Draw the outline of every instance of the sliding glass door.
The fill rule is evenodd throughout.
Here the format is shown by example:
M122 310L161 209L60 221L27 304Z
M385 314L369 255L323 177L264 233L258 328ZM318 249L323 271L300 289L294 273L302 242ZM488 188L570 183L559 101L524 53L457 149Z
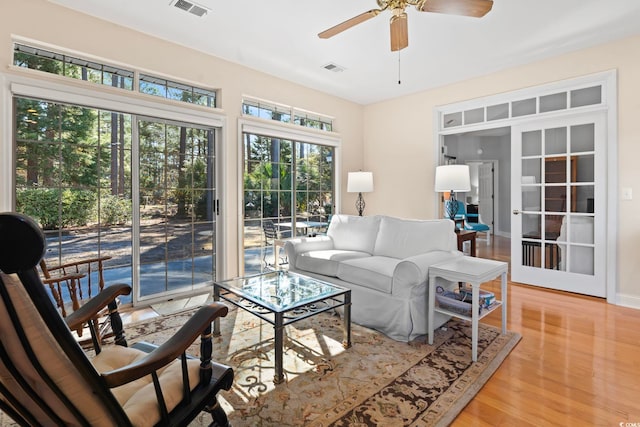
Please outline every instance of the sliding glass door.
M215 128L141 117L125 113L24 97L14 97L15 123L15 209L33 217L40 223L47 237L46 263L51 266L97 256L109 258L104 263L105 283L127 283L133 286L136 300L149 301L196 292L210 284L216 275L216 244L217 206Z
M334 209L335 168L334 170L335 147L331 146L295 141L249 133L243 133L243 144L244 168L243 174L244 184L244 266L245 274L260 272L267 268L274 268L277 260L279 264L285 259L276 259L275 251L277 240L294 236L324 233Z

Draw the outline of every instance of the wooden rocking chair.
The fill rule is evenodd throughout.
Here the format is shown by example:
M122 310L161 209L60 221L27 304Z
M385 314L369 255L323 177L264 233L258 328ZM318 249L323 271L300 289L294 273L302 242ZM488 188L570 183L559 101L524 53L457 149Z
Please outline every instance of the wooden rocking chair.
M52 296L58 307L63 317L76 310L98 292L103 291L105 284L103 270L104 262L112 258L108 256L97 256L72 261L53 266L48 265L44 258L39 263L43 278L43 283L49 286ZM101 342L112 335L108 310L103 310L97 317L91 320L96 328L98 333L97 339ZM82 338L86 325L81 325L76 331L78 337ZM84 347L92 345L91 340L81 339L80 344ZM65 289L69 296L69 300L65 302L64 293ZM93 284L97 279L97 289Z
M216 397L219 390L231 388L233 380L233 369L212 361L211 321L227 314L227 307L218 303L203 307L172 337L159 347L143 342L128 348L114 298L131 293L130 286L123 284L109 286L64 319L47 294L36 268L44 253L45 241L42 232L31 219L21 214L0 213L0 409L22 426L61 425L100 426L185 426L203 410L214 416L212 426L228 426L227 418ZM90 320L104 307L109 307L116 345L101 347L96 339L95 357L90 360L69 331ZM200 359L187 358L185 351L198 336L201 336ZM90 322L90 333L95 337L96 331Z

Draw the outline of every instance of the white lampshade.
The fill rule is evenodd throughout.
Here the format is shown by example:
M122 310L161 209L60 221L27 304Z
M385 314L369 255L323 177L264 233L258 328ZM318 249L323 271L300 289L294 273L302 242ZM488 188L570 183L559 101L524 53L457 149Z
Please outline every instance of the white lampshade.
M360 193L371 192L374 190L373 181L373 176L372 172L348 172L348 179L347 192L355 192Z
M471 188L470 183L470 174L468 165L444 165L436 167L435 184L435 192L443 192L456 191L461 192L470 191Z

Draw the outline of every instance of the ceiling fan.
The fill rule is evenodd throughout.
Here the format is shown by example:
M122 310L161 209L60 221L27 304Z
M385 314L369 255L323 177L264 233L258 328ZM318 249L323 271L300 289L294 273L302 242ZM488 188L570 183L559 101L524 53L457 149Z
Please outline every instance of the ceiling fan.
M459 15L474 17L482 17L491 10L494 0L376 0L380 9L373 9L358 15L326 30L317 35L324 39L332 37L356 25L366 21L386 10L391 10L390 27L391 51L398 51L408 46L408 36L407 15L405 11L407 6L415 6L419 12L430 12Z

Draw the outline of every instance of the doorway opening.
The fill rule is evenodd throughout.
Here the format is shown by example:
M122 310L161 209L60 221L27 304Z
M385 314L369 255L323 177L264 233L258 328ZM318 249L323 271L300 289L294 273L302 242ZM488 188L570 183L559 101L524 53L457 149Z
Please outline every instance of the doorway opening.
M481 222L490 226L491 234L508 238L510 234L510 198L511 184L510 180L511 158L511 128L508 126L492 129L445 135L442 142L443 150L449 163L462 164L468 164L470 168L471 180L471 191L460 194L460 200L464 201L468 212L477 211Z

